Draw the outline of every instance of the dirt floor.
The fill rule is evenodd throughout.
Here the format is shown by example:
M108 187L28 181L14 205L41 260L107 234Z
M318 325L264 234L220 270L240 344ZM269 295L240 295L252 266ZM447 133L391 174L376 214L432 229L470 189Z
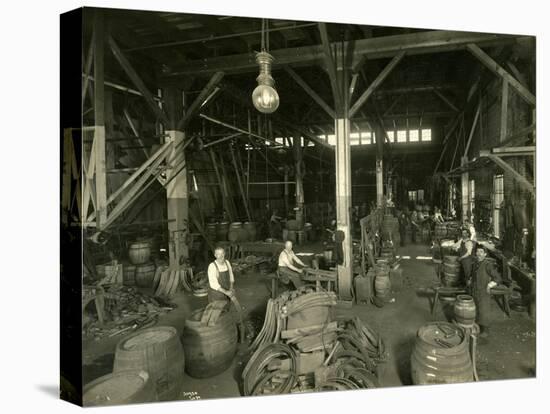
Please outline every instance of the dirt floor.
M354 305L350 308L336 308L336 316L358 316L381 334L390 350L390 355L381 380L382 387L391 387L411 384L410 371L410 358L418 328L430 321L451 320L452 310L449 306L440 307L433 317L430 312L430 301L424 290L437 282L435 267L431 260L416 258L420 256L431 256L429 247L421 244L413 244L400 249L397 254L411 258L401 260L403 272L403 289L393 294L395 301L379 309L373 305ZM494 301L491 314L493 322L487 343L479 343L477 355L477 369L480 380L496 380L535 377L535 322L524 312L520 313L513 311L509 319ZM241 395L239 384L240 373L244 367L244 353L239 353L230 369L213 378L198 380L185 376L181 399L237 397ZM269 293L267 277L254 273L249 273L236 279L237 296L248 318L256 326L261 326ZM84 343L83 379L85 384L98 377L111 372L116 344L123 336L99 340ZM198 298L182 292L173 300L179 307L160 318L158 324L172 326L182 332L186 316L193 310L207 305L206 298ZM303 246L295 251L315 251L315 246Z

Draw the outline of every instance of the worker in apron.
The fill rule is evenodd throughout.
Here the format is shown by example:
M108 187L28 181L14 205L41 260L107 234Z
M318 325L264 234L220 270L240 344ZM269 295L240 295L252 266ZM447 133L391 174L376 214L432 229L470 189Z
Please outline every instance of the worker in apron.
M285 284L292 282L296 289L303 285L301 278L301 274L303 273L303 269L295 266L299 265L306 268L306 266L296 255L293 251L293 246L291 241L286 241L284 250L280 253L278 261L278 269L281 282Z
M208 291L208 299L211 304L214 301L230 301L235 294L234 291L234 277L231 265L225 258L225 250L221 247L217 247L214 252L215 260L208 266L208 280L209 284Z
M497 285L502 283L502 278L499 272L495 261L487 258L487 253L485 249L482 245L478 245L476 251L476 261L473 268L472 277L466 282L471 294L475 301L477 314L477 322L480 327L480 337L485 338L488 336L488 329L490 321L490 290Z

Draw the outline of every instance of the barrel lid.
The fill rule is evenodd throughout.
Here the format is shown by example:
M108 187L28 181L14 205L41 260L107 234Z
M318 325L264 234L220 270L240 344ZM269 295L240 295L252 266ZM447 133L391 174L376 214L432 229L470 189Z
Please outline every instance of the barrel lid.
M126 350L136 350L145 348L153 344L165 342L172 337L176 335L175 329L170 327L155 327L136 334L128 339L123 343L122 348Z
M461 329L449 323L438 323L436 324L429 324L420 328L418 332L418 337L426 343L435 348L448 349L462 344L464 340L464 335ZM448 343L448 347L443 344Z
M123 372L109 374L99 378L85 387L85 391L83 397L83 401L84 405L100 405L113 404L127 400L129 398L142 388L149 378L149 375L144 371L127 371Z

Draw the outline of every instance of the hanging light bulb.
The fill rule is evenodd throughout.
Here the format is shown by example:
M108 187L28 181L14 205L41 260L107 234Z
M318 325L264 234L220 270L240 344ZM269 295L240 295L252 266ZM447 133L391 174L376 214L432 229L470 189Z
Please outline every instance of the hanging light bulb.
M260 67L260 72L257 78L258 86L253 90L252 97L253 104L257 110L263 113L272 113L276 111L279 106L279 96L274 87L275 82L271 75L271 65L274 59L269 53L263 51L256 54L256 61Z

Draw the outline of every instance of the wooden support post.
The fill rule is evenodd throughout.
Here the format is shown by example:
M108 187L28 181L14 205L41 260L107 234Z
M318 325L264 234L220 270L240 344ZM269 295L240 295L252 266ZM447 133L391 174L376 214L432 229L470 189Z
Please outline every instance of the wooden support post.
M107 195L106 164L105 159L106 155L105 136L105 103L104 94L105 90L104 81L104 20L101 12L98 8L95 12L94 29L96 43L94 49L94 116L95 118L93 151L90 157L94 157L95 169L95 189L96 211L96 218L97 228L101 230L107 219Z
M509 87L508 89L509 82L506 79L502 79L502 88L501 107L500 130L500 141L501 143L506 139L507 135L507 128L508 110Z
M303 224L304 195L303 184L303 150L301 146L301 137L295 135L293 145L295 165L295 178L296 186L295 184L296 210L296 219L298 223Z
M181 265L182 261L188 259L189 253L187 242L189 230L189 210L188 195L187 168L181 168L177 170L173 169L166 172L167 183L166 187L169 248L169 263L172 268ZM166 131L167 137L165 142L171 142L172 146L167 156L167 164L172 166L185 165L185 154L181 144L186 140L185 132L177 128L178 122L183 113L183 93L180 89L171 88L164 91L166 105L167 121Z
M469 203L469 175L468 171L464 171L461 175L461 194L462 222L467 221L468 217ZM468 163L468 159L466 156L461 158L461 166L464 167Z
M339 118L335 120L336 149L336 203L337 229L344 232L343 253L344 253L343 264L337 266L338 282L338 291L341 300L351 300L352 296L351 292L353 275L351 228L350 207L351 209L351 193L352 189L351 182L350 136L350 123L349 118Z
M188 233L188 201L187 170L186 168L179 172L168 170L167 175L168 184L166 188L167 204L167 214L169 238L169 256L170 266L178 266L181 260L186 260L189 254L186 240ZM167 159L168 163L175 165L178 161L185 158L185 154L179 154L175 148L180 143L184 141L185 135L183 131L171 130L167 130L168 140L173 143L173 147ZM177 173L175 179L171 174Z
M376 192L377 196L376 199L377 207L381 208L383 206L384 196L384 190L383 185L384 181L383 166L384 140L385 131L382 129L381 125L377 123L375 130L376 144L377 151L376 152L376 166L375 164L376 172Z
M289 208L289 182L288 184L289 178L289 167L285 165L284 170L284 196L285 214L289 215L288 214Z

